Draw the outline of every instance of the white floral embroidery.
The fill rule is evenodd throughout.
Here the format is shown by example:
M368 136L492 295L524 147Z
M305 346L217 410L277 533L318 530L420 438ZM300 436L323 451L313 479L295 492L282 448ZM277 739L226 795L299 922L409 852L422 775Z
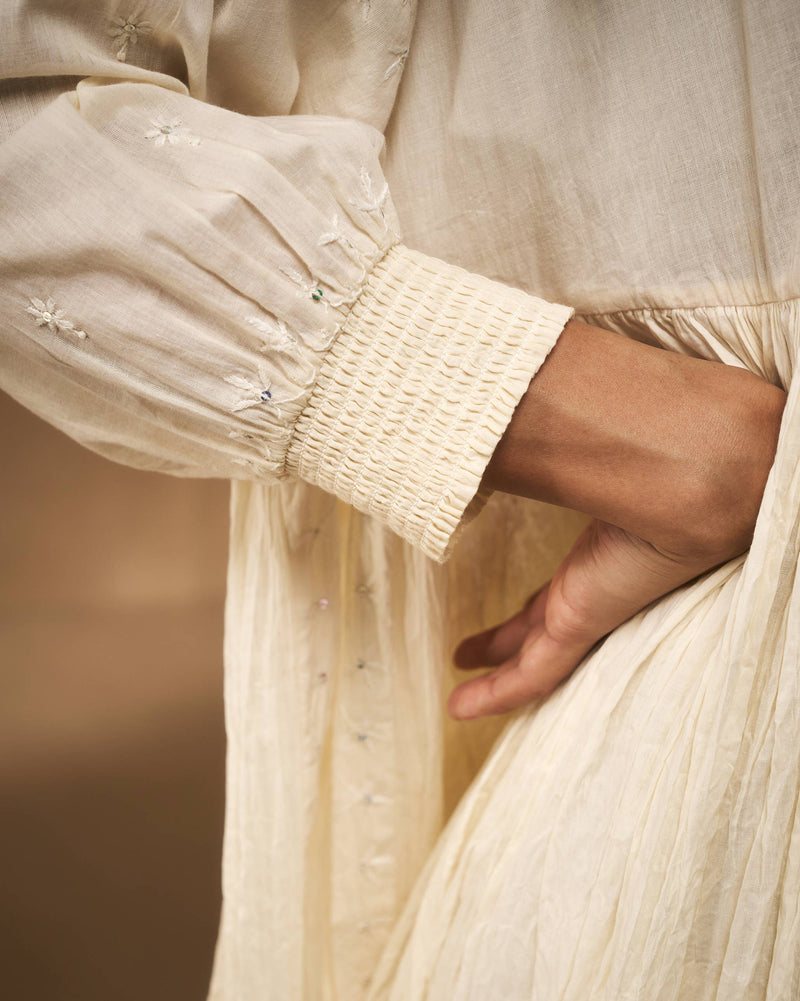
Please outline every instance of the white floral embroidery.
M196 147L200 144L200 140L190 134L179 118L168 121L151 120L151 124L155 127L145 133L145 138L155 140L155 146L162 146L166 143L173 144L185 143Z
M385 806L390 805L394 802L393 798L375 792L372 786L356 794L354 805L378 805Z
M402 70L408 55L409 50L407 46L404 48L395 48L390 50L390 54L396 56L395 60L391 64L385 72L383 79L385 81L397 72Z
M37 324L41 326L45 325L53 332L71 331L80 339L84 339L88 336L85 331L76 328L72 322L65 318L64 311L57 308L53 299L49 297L46 301L36 298L30 298L31 305L27 307L26 311L37 318Z
M283 274L304 291L310 294L321 290L320 284L315 278L308 279L304 278L300 273L293 269L285 268L279 268L280 272Z
M259 317L248 317L247 322L257 328L267 338L267 342L260 350L286 350L293 351L299 347L299 342L297 337L287 329L286 324L281 320L269 321Z
M141 10L127 17L113 17L110 22L111 25L108 30L108 34L117 41L119 47L116 53L116 59L123 62L127 59L128 46L137 44L140 36L150 33L153 29L151 22L141 19Z
M287 268L278 269L305 293L309 295L318 302L325 306L326 312L328 307L338 308L343 305L354 303L360 292L360 288L356 288L350 296L333 296L326 292L321 282L316 278L307 279L295 270Z
M377 792L374 785L370 784L360 789L348 783L347 792L348 796L341 804L341 810L351 811L354 809L362 809L366 806L388 806L394 804L394 799L390 797Z
M369 18L371 11L371 0L359 0L360 5L362 10L362 20L365 21Z
M344 248L353 253L360 261L361 257L360 253L353 243L341 231L339 218L338 214L334 214L331 223L331 231L323 234L318 241L318 246L325 246L334 243L338 243Z
M258 362L258 372L261 383L257 384L250 380L238 375L230 375L225 377L226 382L249 394L249 396L233 406L230 412L237 412L251 407L258 406L272 401L271 381L267 367L264 362Z
M357 200L349 199L350 203L360 210L367 212L377 212L382 220L386 224L384 204L388 196L388 184L385 183L379 192L375 193L373 189L373 181L366 167L362 167L360 173L360 180L362 192L362 197Z
M365 264L365 255L361 253L352 241L342 233L338 214L334 214L331 223L331 230L323 234L318 241L318 246L327 246L333 244L339 244L351 258L359 265L361 272L358 280L360 285L366 281L367 271Z
M390 720L373 721L363 720L359 723L356 723L342 705L340 711L354 741L370 751L375 743L387 743L391 740L393 727Z

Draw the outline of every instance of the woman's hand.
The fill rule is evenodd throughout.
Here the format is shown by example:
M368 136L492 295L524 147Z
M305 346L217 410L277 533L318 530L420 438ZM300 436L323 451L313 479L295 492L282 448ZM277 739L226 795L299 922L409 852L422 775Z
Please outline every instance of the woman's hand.
M681 556L664 553L635 535L596 519L583 532L549 584L531 597L521 611L500 625L464 640L454 653L455 665L467 670L491 665L495 670L458 686L451 695L447 707L453 717L461 720L507 712L552 691L578 664L601 638L651 602L730 557L716 552Z
M645 345L606 330L571 319L521 399L485 471L483 482L486 487L567 507L625 529L664 552L683 554L723 553L725 559L748 548L765 484L773 460L785 398L783 391L746 370Z
M461 642L454 656L458 667L494 666L494 671L455 688L448 705L451 714L459 720L508 711L552 690L603 636L654 600L704 572L744 552L749 547L766 480L774 457L786 394L747 370L668 352L571 320L520 402L484 473L484 486L582 511L594 518L550 583L508 622Z

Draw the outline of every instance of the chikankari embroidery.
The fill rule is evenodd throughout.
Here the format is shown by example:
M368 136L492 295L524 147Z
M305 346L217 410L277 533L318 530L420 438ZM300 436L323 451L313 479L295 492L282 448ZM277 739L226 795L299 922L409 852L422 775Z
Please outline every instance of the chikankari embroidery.
M141 19L141 10L127 17L115 17L111 19L111 25L108 30L108 34L115 40L119 47L116 53L116 59L123 62L127 60L128 46L137 44L140 36L150 33L153 29L151 22Z
M280 268L281 272L315 301L323 303L326 307L329 305L336 309L345 304L353 304L361 289L356 289L350 297L342 296L333 297L326 293L319 281L313 277L309 280L305 278L294 269Z
M384 205L388 196L388 184L384 183L379 192L373 191L373 182L370 174L366 167L362 167L360 171L360 182L362 194L361 199L349 199L350 203L361 211L372 213L378 213L382 221L386 224Z
M183 143L197 147L200 143L200 139L195 137L190 134L179 118L168 121L151 120L152 129L145 133L145 138L154 140L154 145L158 147L167 144L178 144Z
M247 322L255 327L264 335L267 342L261 350L295 351L299 346L299 342L297 337L289 331L283 320L269 321L259 317L248 317Z
M264 363L258 362L258 371L261 382L257 384L248 379L238 375L230 375L225 377L226 382L248 393L248 397L233 406L230 412L237 412L255 406L259 406L272 400L271 382L267 368Z
M409 52L408 47L404 48L395 48L390 50L390 53L396 57L387 69L382 80L387 80L398 71L402 71Z
M367 273L364 261L364 256L350 239L341 231L339 218L338 214L334 214L331 223L331 230L323 234L318 241L318 246L327 246L333 244L338 244L344 249L346 253L356 261L361 269L362 274L359 281L362 285L366 278Z
M318 241L318 246L323 246L335 243L339 243L345 248L353 252L356 256L360 258L360 254L353 244L341 231L339 218L338 214L334 214L331 224L332 230L323 234Z
M370 722L363 721L360 725L355 725L343 707L341 711L353 739L370 750L374 742L387 744L391 737L390 728L386 721Z
M359 797L359 802L366 805L390 805L393 803L393 799L384 795L378 794L370 790L365 790Z
M74 324L65 317L63 310L57 308L53 299L49 297L46 301L36 298L30 298L31 305L27 307L27 312L36 317L38 326L46 326L53 332L69 331L80 339L84 339L88 336L85 331L76 328Z
M310 280L306 279L294 269L280 268L281 273L291 280L295 284L305 292L314 296L315 293L320 291L318 281L312 277Z

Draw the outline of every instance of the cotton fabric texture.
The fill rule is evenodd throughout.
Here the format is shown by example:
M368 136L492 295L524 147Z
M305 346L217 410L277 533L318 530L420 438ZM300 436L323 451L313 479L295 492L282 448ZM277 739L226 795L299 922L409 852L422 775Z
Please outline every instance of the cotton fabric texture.
M113 460L173 474L231 478L231 537L224 655L228 746L223 911L210 994L212 1001L439 1001L595 999L782 1001L800 997L800 595L797 584L800 437L797 432L800 247L797 193L800 29L794 4L379 2L30 3L4 4L0 102L2 389L80 442ZM517 403L572 314L662 348L745 367L789 392L781 435L750 552L661 600L615 631L550 698L507 719L455 725L444 712L454 642L512 613L552 571L582 522L577 515L479 489L484 468Z

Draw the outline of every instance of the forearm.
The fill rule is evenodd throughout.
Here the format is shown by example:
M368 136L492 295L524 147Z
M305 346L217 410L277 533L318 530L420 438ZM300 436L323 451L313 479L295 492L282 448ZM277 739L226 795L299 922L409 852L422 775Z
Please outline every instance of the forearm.
M485 486L579 510L625 529L669 552L719 549L722 559L748 547L777 441L785 394L751 373L719 363L694 359L635 342L623 336L573 320L567 324L556 346L526 391L486 470Z

